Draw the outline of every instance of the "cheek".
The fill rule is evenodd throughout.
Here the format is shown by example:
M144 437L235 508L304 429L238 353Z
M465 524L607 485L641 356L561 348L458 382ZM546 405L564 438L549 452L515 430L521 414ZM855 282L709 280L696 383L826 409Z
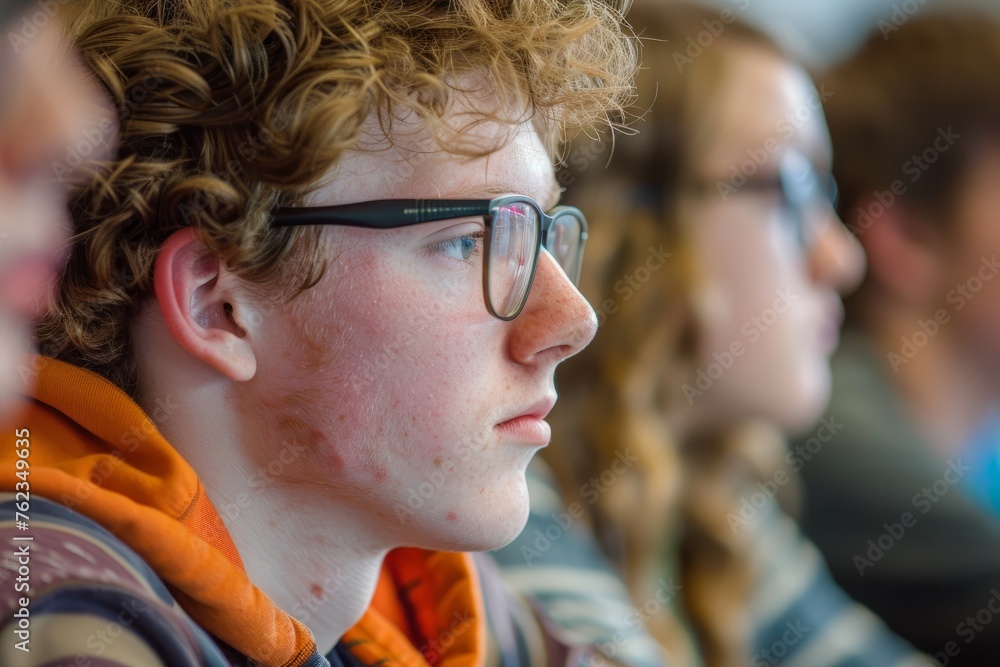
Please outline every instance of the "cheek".
M375 249L352 253L351 263L325 278L296 310L291 325L291 341L284 350L291 367L303 369L295 381L284 386L296 405L294 419L286 415L285 424L306 424L306 436L317 456L315 475L349 477L351 485L378 486L407 480L415 468L446 458L456 442L484 421L481 414L490 370L485 353L489 332L484 331L483 316L467 304L436 300L436 283L424 280L397 261L381 257Z
M818 346L818 331L821 309L816 290L810 283L805 262L794 242L776 221L742 218L728 221L728 229L704 235L699 240L706 277L710 285L702 368L719 376L719 400L738 408L752 406L755 411L769 414L798 396L818 383L828 361ZM729 360L734 349L741 353ZM713 363L729 368L710 368Z
M737 341L747 345L755 345L760 337L747 331L761 328L753 321L769 315L767 311L782 290L798 289L799 285L792 260L795 250L770 222L740 214L729 219L718 219L706 225L705 233L698 238L701 265L708 287L710 322L708 331L712 341L712 349L722 349ZM767 325L769 331L777 323L770 320Z

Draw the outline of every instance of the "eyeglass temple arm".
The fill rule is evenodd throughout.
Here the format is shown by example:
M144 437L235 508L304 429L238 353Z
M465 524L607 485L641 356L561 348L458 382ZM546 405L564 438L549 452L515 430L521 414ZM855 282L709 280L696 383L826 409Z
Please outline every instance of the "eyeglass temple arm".
M444 200L394 199L324 207L292 207L280 208L275 211L272 224L279 227L305 225L332 224L382 229L387 229L428 222L464 217L488 215L490 211L490 200Z

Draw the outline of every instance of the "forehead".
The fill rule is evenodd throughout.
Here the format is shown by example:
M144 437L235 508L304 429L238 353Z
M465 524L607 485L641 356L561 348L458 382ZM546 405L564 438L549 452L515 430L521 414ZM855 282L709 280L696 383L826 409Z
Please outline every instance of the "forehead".
M559 192L551 158L535 123L521 110L500 108L495 96L489 93L456 93L454 104L436 138L430 127L412 112L402 111L387 122L374 113L365 120L357 149L348 151L320 187L307 200L309 205L330 205L376 199L409 198L491 198L499 194L514 193L531 196L545 207L555 205Z
M726 72L713 103L716 108L712 118L713 127L701 134L707 137L701 161L704 171L714 174L727 174L748 159L764 155L757 149L762 149L770 156L779 156L790 148L797 148L819 165L829 165L831 151L829 135L822 109L822 96L802 68L761 47L742 45L731 47L732 52L728 57ZM757 160L762 170L770 159Z

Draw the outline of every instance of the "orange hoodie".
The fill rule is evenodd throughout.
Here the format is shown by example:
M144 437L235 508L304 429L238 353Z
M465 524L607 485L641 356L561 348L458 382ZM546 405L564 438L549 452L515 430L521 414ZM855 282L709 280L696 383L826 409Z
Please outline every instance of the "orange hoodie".
M30 430L30 493L50 499L97 522L136 552L157 574L186 613L206 631L262 666L298 667L315 654L315 642L307 627L283 611L247 578L237 548L194 471L169 444L141 408L116 386L91 372L51 359L35 356L31 372L37 383L8 432L13 439L15 428ZM364 664L394 663L406 667L477 667L486 661L486 624L478 578L469 555L400 548L387 557L372 606L341 640ZM0 490L13 491L18 481L15 446L0 447ZM465 619L472 631L454 632L455 618ZM453 643L439 650L435 638L447 633ZM425 656L415 646L435 645Z

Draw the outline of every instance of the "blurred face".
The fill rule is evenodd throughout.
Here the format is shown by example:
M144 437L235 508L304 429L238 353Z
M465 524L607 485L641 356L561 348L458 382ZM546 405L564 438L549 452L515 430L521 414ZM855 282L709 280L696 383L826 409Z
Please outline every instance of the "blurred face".
M30 350L30 323L43 309L60 262L58 255L68 233L65 186L57 180L74 170L66 164L67 151L89 130L111 130L87 153L99 157L114 141L114 129L107 104L75 58L65 55L58 44L60 26L54 18L31 40L0 50L0 135L0 415L4 412L13 394L20 389L16 367L22 354Z
M864 255L835 214L824 192L823 173L830 167L830 143L817 92L804 71L765 50L750 46L733 47L729 73L715 102L704 148L698 155L700 179L710 187L687 200L681 219L690 222L694 248L705 276L698 302L704 307L700 370L704 372L700 387L710 387L694 399L715 422L753 417L769 418L790 431L807 427L819 414L828 399L830 384L828 360L837 343L843 308L838 293L855 285L863 273Z
M252 382L251 409L265 416L265 430L306 444L308 463L290 475L311 493L327 493L342 506L350 503L363 523L380 527L365 533L385 546L404 544L461 550L493 549L509 542L522 528L529 510L524 472L532 456L550 440L545 417L556 398L553 375L557 364L586 345L597 330L593 311L551 257L543 251L527 304L518 317L508 323L489 314L483 299L483 219L461 218L388 230L330 227L325 230L331 262L321 282L268 320L265 331L269 343ZM439 151L415 119L394 120L392 146L378 136L378 123L368 123L367 146L344 157L329 186L312 195L311 206L396 198L448 198L489 199L501 193L527 194L548 210L558 193L549 156L533 124L480 123L474 129L479 145L503 145L489 156L471 159Z
M996 378L1000 368L1000 338L996 335L1000 328L1000 280L994 279L1000 271L1000 192L1000 146L991 143L975 159L959 193L952 226L954 231L949 240L936 246L935 251L944 267L939 288L941 299L935 302L935 308L943 308L951 320L943 330L955 338L956 347L967 355L974 366L985 370L988 377Z

